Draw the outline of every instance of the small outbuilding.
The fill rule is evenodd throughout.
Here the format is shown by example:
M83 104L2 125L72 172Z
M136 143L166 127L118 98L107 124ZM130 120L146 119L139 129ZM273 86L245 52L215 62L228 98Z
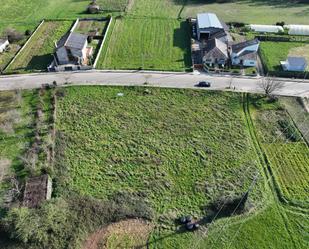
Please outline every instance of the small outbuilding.
M27 180L25 188L23 201L23 205L30 208L36 208L40 206L40 205L43 201L51 199L52 189L52 181L48 174L47 176L47 174L41 176L35 177L33 177Z
M93 1L89 4L87 9L89 13L94 14L96 14L100 12L100 7L95 0Z
M307 70L308 64L307 60L303 57L288 57L286 61L282 61L280 62L284 71L294 71L303 72Z
M5 49L9 46L9 42L8 39L0 39L0 52L1 54L4 50L5 52Z

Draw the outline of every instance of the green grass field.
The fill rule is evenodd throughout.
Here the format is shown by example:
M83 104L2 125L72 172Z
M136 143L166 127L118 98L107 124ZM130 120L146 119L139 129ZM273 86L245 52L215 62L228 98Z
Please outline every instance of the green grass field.
M281 66L280 61L286 61L288 55L292 55L290 53L293 49L298 48L306 47L308 49L307 50L303 52L309 52L309 50L305 43L297 42L270 42L266 41L268 42L261 42L260 48L263 62L264 62L265 68L268 71L283 71Z
M59 102L58 109L59 118L57 122L58 130L63 136L66 145L63 164L69 166L70 176L67 187L77 191L82 194L104 199L120 190L138 192L148 198L158 214L163 214L168 216L172 213L179 215L183 212L189 212L196 215L203 214L202 207L221 194L241 193L248 184L252 176L253 168L248 169L249 178L237 176L248 166L254 164L255 155L252 149L242 114L239 95L188 91L151 89L151 95L145 94L143 88L125 88L75 87L66 89L66 97ZM116 97L118 92L124 93L124 97ZM233 187L226 185L227 178L230 183Z
M25 72L42 71L46 71L48 65L52 62L53 58L52 54L55 49L55 43L67 32L68 32L72 24L72 21L57 21L51 22L45 22L31 38L30 42L26 46L21 53L17 56L15 60L6 70L6 72Z
M170 19L158 19L134 18L125 18L117 20L110 40L108 45L107 52L100 57L98 68L123 69L136 69L140 68L154 70L160 70L183 71L190 68L191 64L189 28L186 22Z
M32 29L43 19L49 19L66 18L75 19L79 17L85 17L90 16L85 12L88 5L91 1L85 0L55 0L51 1L33 0L25 0L21 1L15 0L0 0L0 7L1 5L0 14L1 18L0 23L0 32L4 30L8 27L12 27L24 31L29 28ZM96 15L90 15L92 16L101 16L110 13L110 11L114 11L119 9L123 10L126 6L127 0L100 0L96 2L98 2L104 10L102 14Z
M216 1L207 1L211 3L205 3L205 1L199 0L188 0L181 15L183 17L194 16L198 13L203 12L212 12L216 14L225 21L238 21L253 24L274 24L279 21L285 21L286 23L297 24L309 24L308 17L309 5L305 3L301 4L296 4L295 1L286 0L265 1L267 0L248 0L226 1L223 3L216 3Z

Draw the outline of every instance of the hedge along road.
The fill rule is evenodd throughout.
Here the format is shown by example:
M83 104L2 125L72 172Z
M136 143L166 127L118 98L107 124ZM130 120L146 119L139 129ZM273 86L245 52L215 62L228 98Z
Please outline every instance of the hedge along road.
M215 75L211 76L206 74L183 73L165 72L130 71L114 71L93 70L89 71L68 72L58 73L50 73L28 74L18 75L0 76L0 90L6 90L29 89L40 88L42 84L52 84L55 80L59 86L68 83L71 85L108 85L139 86L144 85L156 87L175 88L196 88L196 84L200 81L207 81L211 82L211 87L205 89L214 90L233 90L239 92L263 93L263 91L260 86L263 77L243 77L219 76ZM277 95L292 96L309 97L309 81L277 78L282 82L282 87L273 93Z

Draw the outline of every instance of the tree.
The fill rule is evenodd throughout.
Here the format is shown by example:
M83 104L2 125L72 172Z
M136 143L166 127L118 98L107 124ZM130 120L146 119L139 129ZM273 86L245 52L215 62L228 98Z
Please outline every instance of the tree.
M274 79L274 78L268 76L263 78L260 84L260 86L263 90L266 96L270 98L274 97L273 96L273 94L276 90L280 90L283 86L283 83L279 81Z

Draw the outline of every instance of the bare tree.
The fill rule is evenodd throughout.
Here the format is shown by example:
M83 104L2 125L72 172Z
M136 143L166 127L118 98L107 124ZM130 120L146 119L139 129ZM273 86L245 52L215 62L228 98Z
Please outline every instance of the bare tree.
M272 97L273 93L277 90L279 90L283 87L283 83L277 80L272 77L271 77L268 76L263 78L261 84L260 82L260 87L262 88L264 92L267 97Z

